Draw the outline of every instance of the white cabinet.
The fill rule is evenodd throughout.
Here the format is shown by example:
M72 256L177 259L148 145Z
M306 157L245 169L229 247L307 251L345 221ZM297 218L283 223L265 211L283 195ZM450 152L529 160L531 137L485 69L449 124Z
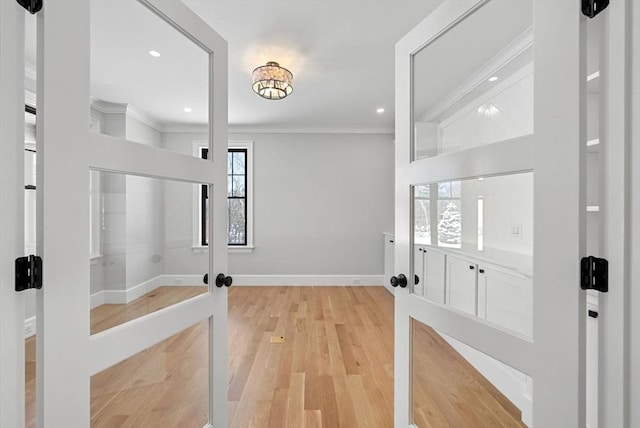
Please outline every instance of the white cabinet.
M470 314L476 315L477 292L477 264L470 259L465 258L448 254L446 258L446 278L447 302L449 306Z
M446 304L456 309L478 317L505 328L532 337L533 280L531 276L516 270L490 263L475 257L463 255L459 252L443 248L436 248L426 245L414 245L413 273L419 278L418 285L412 278L408 278L412 293L439 304ZM393 235L385 234L385 287L393 294L395 290L388 283L394 272L394 243Z
M528 336L532 336L532 289L533 283L531 278L509 270L480 263L478 267L478 316L498 325Z
M441 304L445 304L445 291L446 253L428 246L415 246L414 253L414 271L419 280L418 284L414 284L413 292L430 300Z
M384 233L384 277L383 284L390 293L395 294L395 290L390 284L390 278L393 276L395 267L394 239L394 235L386 233Z
M428 299L435 302L443 304L445 303L445 271L446 255L442 252L431 248L423 249L424 281L424 296Z
M414 274L416 277L411 285L413 286L412 293L424 297L425 272L424 254L425 248L421 246L414 246ZM417 285L415 280L415 279L417 279Z

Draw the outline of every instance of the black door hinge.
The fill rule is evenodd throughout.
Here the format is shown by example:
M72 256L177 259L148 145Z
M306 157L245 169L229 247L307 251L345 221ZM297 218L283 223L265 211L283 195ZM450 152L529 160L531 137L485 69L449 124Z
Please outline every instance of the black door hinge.
M582 0L582 13L589 18L593 18L597 15L609 5L609 0Z
M589 256L581 259L581 289L586 290L593 289L602 292L608 292L608 261L605 259Z
M18 3L28 11L32 14L34 14L38 12L42 9L43 4L43 0L17 0Z
M15 291L23 291L29 289L42 289L42 259L38 256L30 255L27 257L20 257L15 260Z

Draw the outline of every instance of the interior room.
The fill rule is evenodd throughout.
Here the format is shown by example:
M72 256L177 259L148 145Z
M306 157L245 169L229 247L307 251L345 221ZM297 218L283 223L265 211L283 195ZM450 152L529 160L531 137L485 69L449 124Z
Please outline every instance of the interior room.
M637 146L638 86L638 56L629 53L640 41L640 8L615 0L604 13L559 7L558 17L580 17L565 26L539 17L547 10L536 0L217 1L201 0L89 0L64 27L65 2L43 0L42 10L1 9L20 18L17 58L24 59L20 120L19 165L8 170L7 152L0 152L4 176L20 175L16 237L29 276L19 297L0 295L3 312L2 344L20 343L13 366L22 374L10 382L19 393L15 415L0 406L0 426L183 427L416 427L571 426L631 426L640 416L629 404L639 392L635 314L639 292L629 284L636 278L638 194L631 165L640 165ZM572 391L564 406L551 398L561 391ZM625 405L617 407L604 397L613 390ZM73 396L73 413L54 404ZM61 252L81 266L63 268ZM616 124L628 131L614 145ZM554 303L552 275L562 287ZM606 316L623 307L626 312L614 319ZM554 141L559 149L541 157ZM557 70L567 73L547 85ZM628 50L614 50L621 39Z

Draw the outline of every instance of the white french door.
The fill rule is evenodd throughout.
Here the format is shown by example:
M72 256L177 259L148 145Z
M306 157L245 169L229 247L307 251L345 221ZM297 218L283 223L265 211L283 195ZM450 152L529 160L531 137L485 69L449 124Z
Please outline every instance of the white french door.
M130 390L118 399L126 407L148 408L148 415L128 421L138 426L162 423L227 426L227 290L209 281L208 287L202 283L205 272L211 277L226 272L227 42L182 3L153 0L103 1L48 0L38 15L38 92L37 96L38 168L38 253L43 259L44 287L37 294L37 426L84 427L100 422L100 410L116 401L114 393ZM210 160L191 157L191 143L183 149L165 144L158 129L170 118L172 108L181 112L185 106L169 104L183 95L186 103L200 95L192 109L206 119ZM183 239L179 233L192 230L191 194L203 184L210 186L209 254L193 262L192 239ZM106 323L93 311L107 306L100 303L127 305L174 292L176 287L181 299L146 304L143 310ZM182 340L184 348L199 348L193 340L204 335L206 346L194 355L179 356L163 341L189 328L199 333ZM205 387L181 389L181 378L205 378ZM106 370L116 364L131 364L127 375L118 379ZM206 401L204 415L190 404L204 396ZM199 79L204 83L202 91L193 91L189 83ZM147 50L159 50L163 58L151 57ZM179 419L193 412L192 419ZM176 365L171 373L162 371Z
M395 427L430 426L445 422L452 426L495 426L501 423L498 415L518 409L509 416L530 426L585 426L585 294L580 290L579 261L584 254L585 214L584 167L586 146L584 119L585 69L583 30L585 24L579 1L448 0L396 44L396 140L395 311ZM435 376L433 364L425 359L435 344L454 352L481 373L511 404L485 408L474 396L454 390L450 404L435 405L459 379L461 367Z
M25 379L24 360L24 322L25 312L24 295L14 292L15 276L14 260L24 255L24 225L23 221L24 193L23 153L24 145L24 9L15 2L1 1L0 6L0 398L0 426L24 426Z

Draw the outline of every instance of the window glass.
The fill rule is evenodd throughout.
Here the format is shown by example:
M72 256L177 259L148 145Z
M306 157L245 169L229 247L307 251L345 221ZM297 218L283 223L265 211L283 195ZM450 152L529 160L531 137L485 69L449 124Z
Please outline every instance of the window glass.
M228 151L227 164L227 204L228 214L227 219L228 245L232 245L243 246L247 245L247 229L248 219L247 210L248 206L247 169L248 149L244 148L230 148ZM201 210L200 215L200 227L201 233L200 240L200 244L204 246L208 245L208 189L206 185L203 185L200 192L200 206ZM201 158L208 159L208 148L201 148Z

